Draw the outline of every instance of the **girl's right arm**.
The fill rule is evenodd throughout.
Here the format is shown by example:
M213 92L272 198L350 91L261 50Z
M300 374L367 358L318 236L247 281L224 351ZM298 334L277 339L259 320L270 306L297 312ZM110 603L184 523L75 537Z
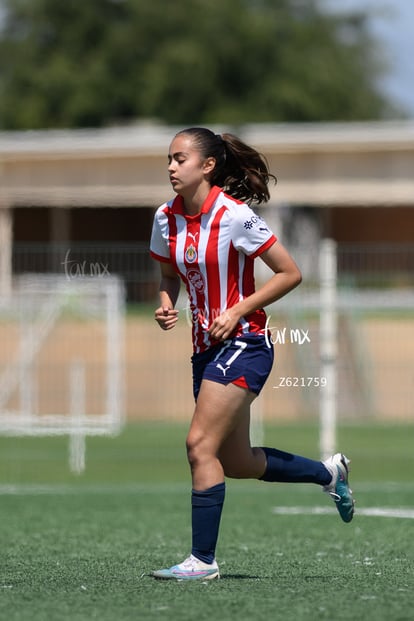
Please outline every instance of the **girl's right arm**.
M155 312L155 319L159 325L164 330L168 330L174 327L178 319L178 311L174 308L177 300L180 288L180 278L171 265L171 264L162 262L160 263L161 273L161 280L159 289L160 305Z

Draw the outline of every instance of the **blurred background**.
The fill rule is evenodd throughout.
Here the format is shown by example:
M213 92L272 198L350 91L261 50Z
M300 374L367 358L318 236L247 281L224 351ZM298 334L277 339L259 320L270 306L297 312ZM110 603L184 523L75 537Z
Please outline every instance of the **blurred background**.
M167 0L0 0L0 432L9 436L69 434L72 470L83 471L85 435L116 434L126 425L151 421L188 421L192 411L190 356L191 339L184 294L179 301L181 320L175 331L164 335L152 320L157 301L159 269L149 257L149 240L155 208L172 197L166 169L169 142L178 129L197 124L235 133L265 155L279 183L271 190L271 202L259 212L295 257L305 277L300 288L269 310L278 359L270 379L255 408L259 435L268 423L319 421L324 388L313 379L325 377L323 326L335 326L330 345L334 362L333 397L329 407L335 424L412 424L414 385L414 5L410 0L346 1L320 0L182 0L178 3ZM327 303L321 292L325 240L331 240ZM259 265L255 276L260 284L267 274Z

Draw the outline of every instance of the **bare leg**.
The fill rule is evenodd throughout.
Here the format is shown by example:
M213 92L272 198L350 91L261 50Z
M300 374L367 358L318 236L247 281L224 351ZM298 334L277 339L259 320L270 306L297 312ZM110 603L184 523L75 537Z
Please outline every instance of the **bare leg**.
M248 479L249 478L258 479L264 474L266 467L266 459L264 451L260 448L256 447L251 447L250 440L250 404L249 402L240 414L240 419L237 425L230 435L226 438L221 447L219 453L219 458L224 470L225 476L232 478Z
M208 380L203 380L189 432L187 438L187 452L192 474L193 489L204 490L224 481L225 472L221 458L227 455L229 449L237 443L239 454L234 456L234 468L237 460L243 463L247 471L251 471L250 476L254 476L254 472L264 471L264 462L256 463L256 459L251 450L248 441L249 411L250 405L254 398L253 394L240 387L230 384L224 385ZM228 448L226 451L226 441L233 437Z
M207 380L203 380L187 439L187 452L192 474L192 555L204 562L209 564L213 563L225 493L225 470L221 461L221 454L228 454L223 448L230 437L243 438L248 427L250 404L254 396L244 389L231 384L226 386ZM252 472L263 471L263 463L258 465L248 444L240 439L238 450L246 452L239 456L245 468ZM229 447L236 442L232 440Z

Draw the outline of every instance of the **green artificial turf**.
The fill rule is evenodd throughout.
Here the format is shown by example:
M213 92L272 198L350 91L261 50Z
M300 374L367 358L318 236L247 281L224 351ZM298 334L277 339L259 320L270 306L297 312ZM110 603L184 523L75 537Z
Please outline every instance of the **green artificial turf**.
M69 473L66 438L0 438L0 538L1 544L0 619L7 621L155 620L200 621L211 619L309 621L320 620L409 621L414 607L414 519L365 515L365 511L374 507L414 511L413 426L341 427L338 435L341 446L352 458L352 484L357 502L357 513L352 524L342 524L330 500L313 485L280 485L249 481L229 481L217 554L222 576L219 581L186 583L155 581L149 571L179 562L188 554L190 543L190 487L184 451L185 426L158 423L128 426L118 438L91 438L87 440L87 469L81 476ZM293 425L266 428L265 443L317 457L317 429ZM327 514L310 513L319 507L333 510Z

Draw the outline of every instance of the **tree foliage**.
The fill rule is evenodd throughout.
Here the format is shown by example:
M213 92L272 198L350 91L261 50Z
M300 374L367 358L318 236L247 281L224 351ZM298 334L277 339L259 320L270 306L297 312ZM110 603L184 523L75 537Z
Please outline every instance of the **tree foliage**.
M387 104L374 86L381 69L376 60L376 47L369 37L363 13L342 18L322 13L316 0L85 0L3 0L5 14L0 34L0 128L11 129L100 126L149 118L175 124L269 122L331 120L360 120L381 117Z

